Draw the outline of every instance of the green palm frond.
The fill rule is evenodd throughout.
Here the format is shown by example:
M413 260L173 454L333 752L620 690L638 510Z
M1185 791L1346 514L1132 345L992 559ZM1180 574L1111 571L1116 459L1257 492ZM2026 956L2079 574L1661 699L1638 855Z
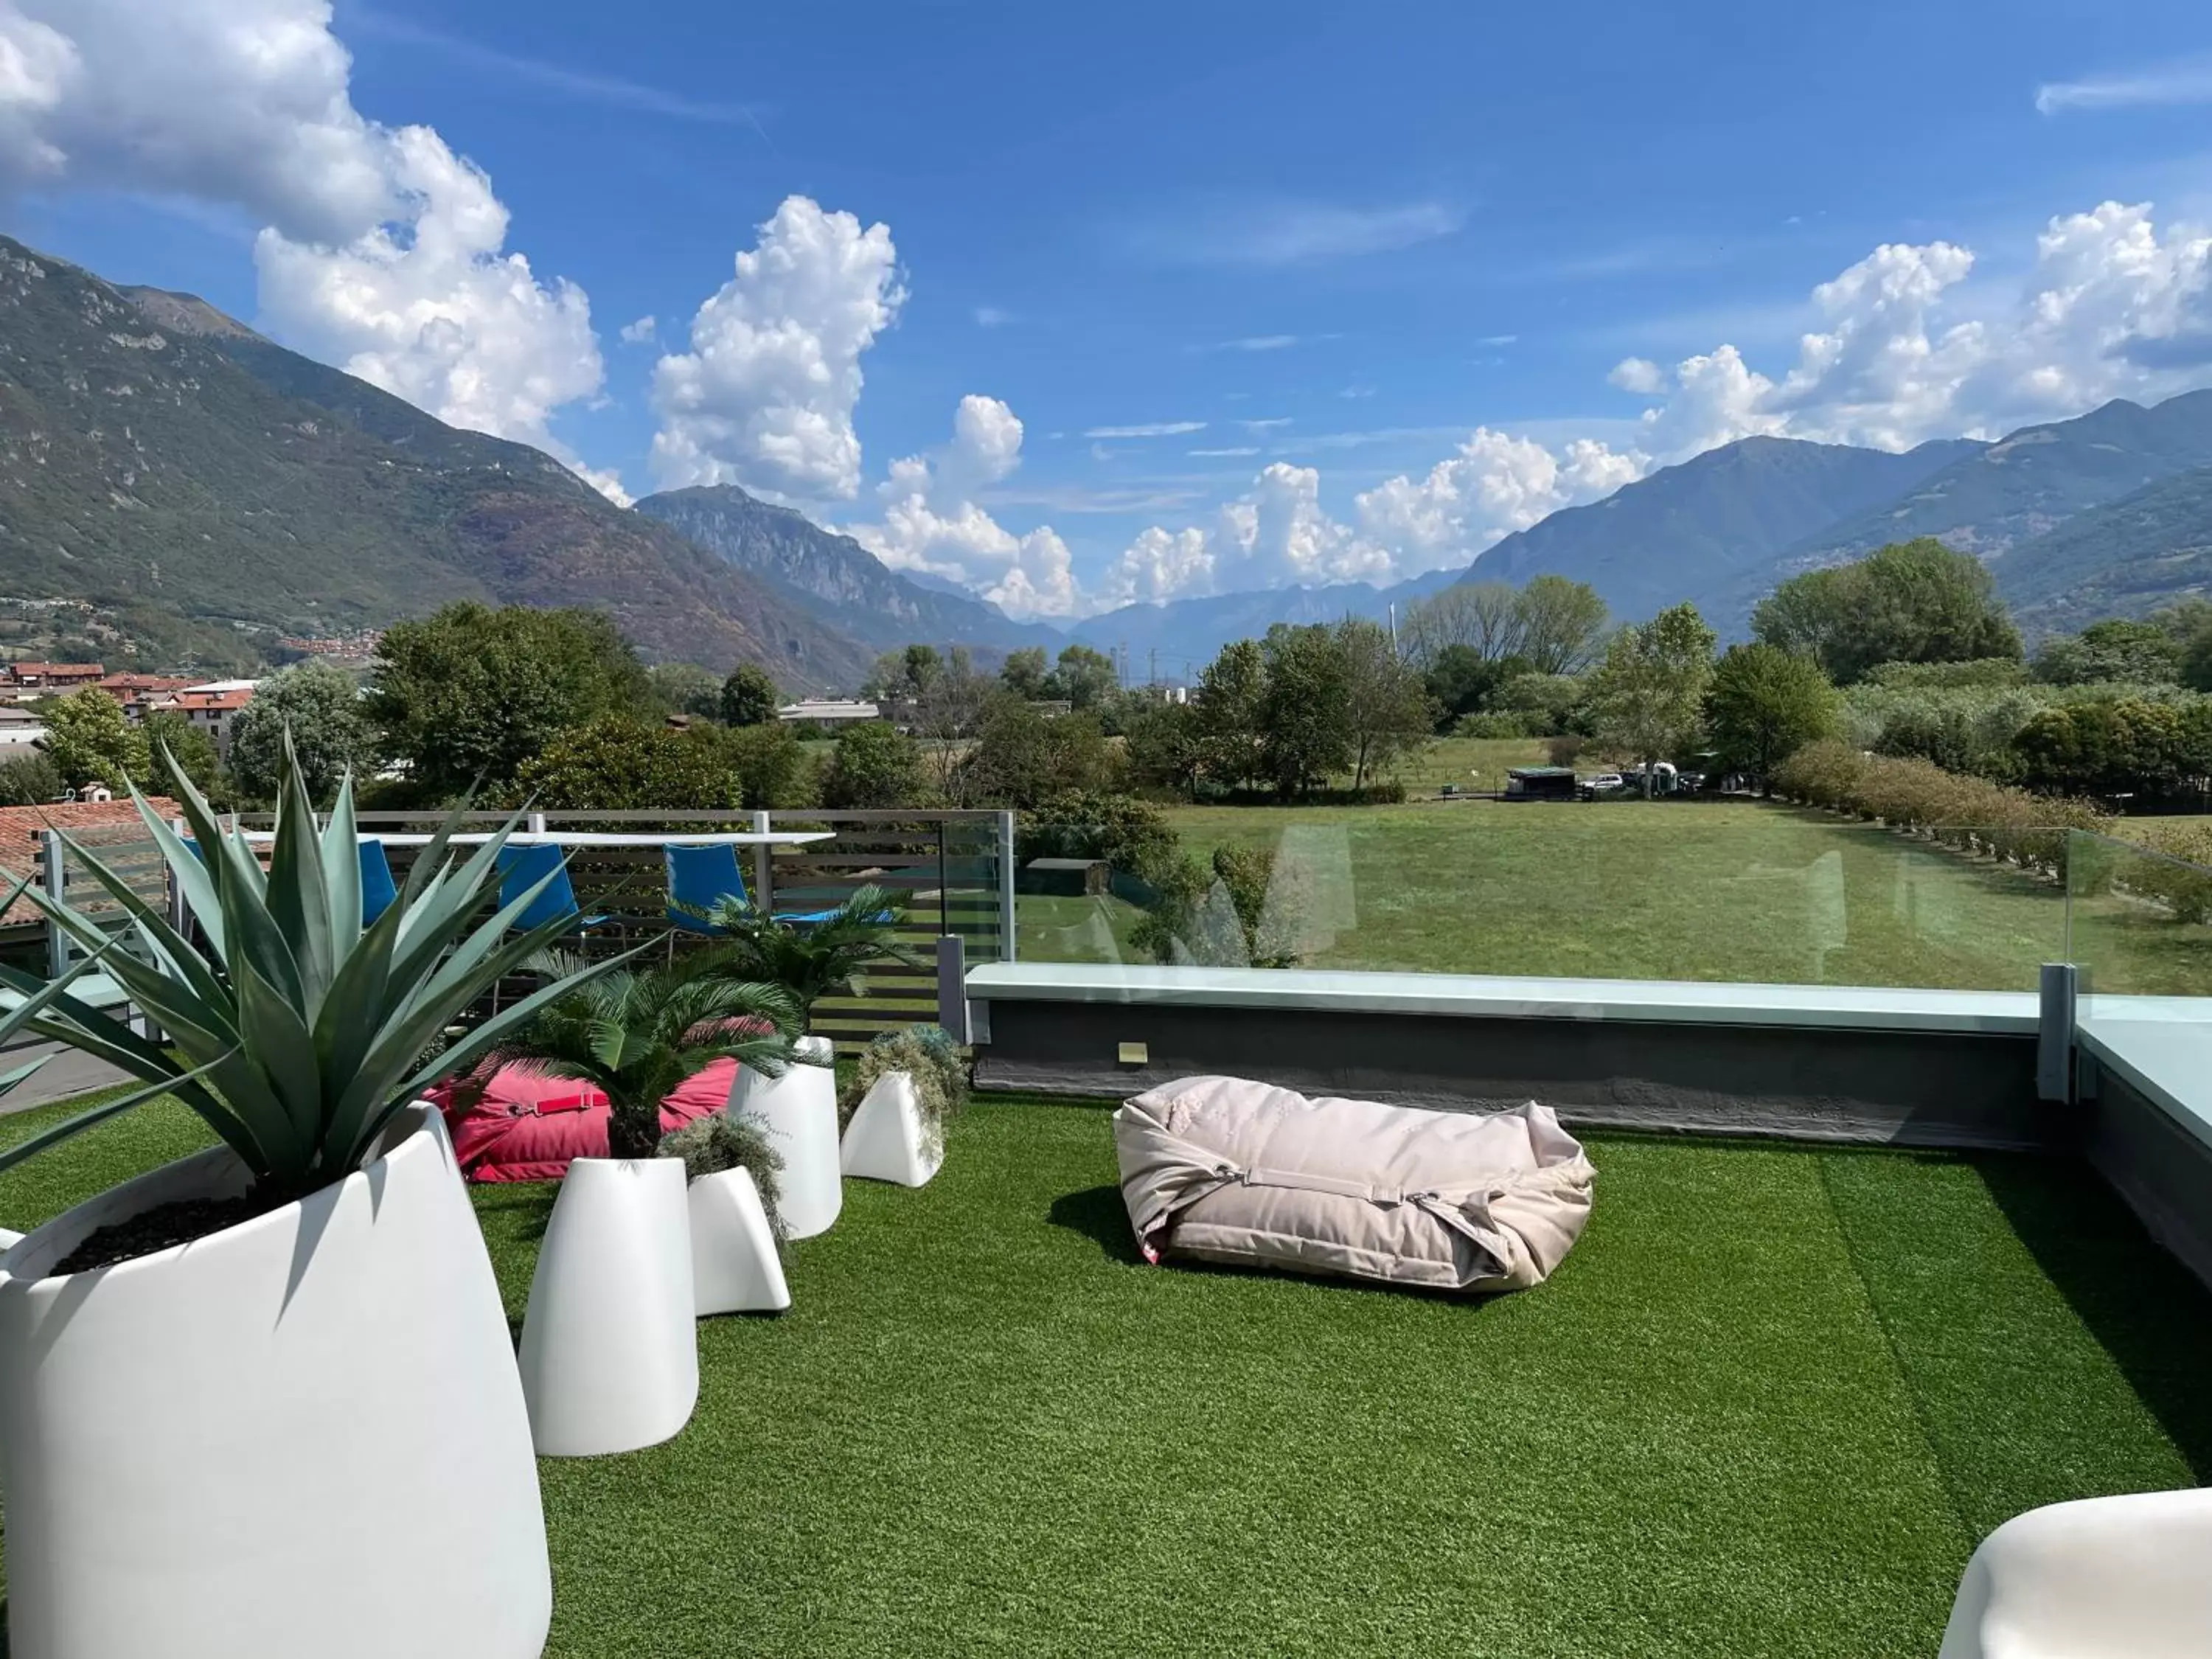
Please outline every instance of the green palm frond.
M708 915L709 921L726 936L722 943L702 953L709 975L736 980L771 982L788 988L804 1012L833 989L856 994L866 966L887 961L911 967L922 965L920 958L894 940L902 914L887 890L868 885L855 890L833 914L818 921L801 923L781 921L733 897L725 897Z
M697 959L660 969L619 968L582 983L544 1004L484 1054L483 1067L513 1065L535 1073L586 1081L607 1095L611 1107L610 1151L618 1157L650 1157L660 1137L659 1103L693 1074L725 1057L773 1077L795 1060L793 1039L802 1013L792 994L778 985L714 976ZM567 973L570 959L557 951L538 959L538 971L557 976Z
M494 984L555 941L566 922L509 933L544 884L501 905L497 857L519 814L463 859L450 855L454 813L417 860L398 899L367 927L362 925L352 779L342 782L327 827L321 827L287 735L287 769L266 869L241 831L224 831L205 799L178 772L179 802L198 850L178 836L134 788L131 798L201 935L197 942L88 851L64 836L70 850L125 915L124 949L104 925L34 887L27 894L52 925L101 959L105 971L167 1035L173 1054L24 970L0 965L0 983L29 1000L52 991L24 1022L31 1031L89 1053L174 1096L203 1117L264 1186L294 1195L333 1182L361 1167L393 1113L441 1078L465 1068L576 983L550 981L424 1061L433 1041ZM615 969L619 959L573 970L580 982Z

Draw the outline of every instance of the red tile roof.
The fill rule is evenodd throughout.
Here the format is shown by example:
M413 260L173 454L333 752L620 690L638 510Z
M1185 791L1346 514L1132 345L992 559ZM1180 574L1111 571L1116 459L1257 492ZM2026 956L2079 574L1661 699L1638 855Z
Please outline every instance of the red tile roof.
M0 890L0 895L14 886L14 880L36 874L42 831L50 827L67 830L95 852L100 843L143 839L143 831L135 808L128 799L99 803L58 803L36 806L0 807L0 867L11 878ZM36 921L39 912L25 899L0 915L0 926ZM166 817L175 817L177 810L174 800L155 796L149 803ZM140 830L139 836L120 833L133 829Z

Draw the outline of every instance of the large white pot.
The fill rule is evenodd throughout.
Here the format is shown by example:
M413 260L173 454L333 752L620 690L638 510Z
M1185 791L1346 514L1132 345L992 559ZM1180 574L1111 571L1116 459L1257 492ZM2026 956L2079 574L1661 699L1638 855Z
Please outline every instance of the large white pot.
M537 1449L546 1455L591 1455L632 1450L666 1440L684 1427L697 1401L698 1371L685 1167L679 1159L579 1158L568 1167L541 1245L520 1347L520 1372Z
M789 1307L792 1302L769 1220L750 1171L740 1167L699 1177L690 1184L689 1199L691 1263L696 1312L702 1316L744 1311L777 1311Z
M728 1109L734 1115L750 1114L762 1119L785 1164L780 1181L779 1207L790 1237L803 1238L823 1232L835 1222L842 1205L835 1076L830 1066L835 1048L827 1036L806 1036L798 1039L799 1052L820 1060L819 1064L793 1064L779 1078L773 1079L742 1066Z
M242 1192L248 1176L227 1149L199 1154L125 1184L36 1230L0 1259L0 1464L4 1469L9 1650L15 1659L530 1659L542 1652L550 1620L551 1589L536 1466L501 1296L438 1112L420 1105L400 1115L368 1167L305 1200L197 1242L93 1272L42 1277L93 1230L166 1201Z
M933 1179L943 1162L942 1129L927 1122L911 1073L898 1070L881 1075L861 1100L847 1127L841 1146L841 1168L846 1176L889 1182L914 1188Z

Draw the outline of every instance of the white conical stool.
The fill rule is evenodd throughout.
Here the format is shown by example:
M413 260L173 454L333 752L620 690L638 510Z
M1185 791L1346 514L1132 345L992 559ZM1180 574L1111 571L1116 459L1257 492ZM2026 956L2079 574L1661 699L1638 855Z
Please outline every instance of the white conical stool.
M791 1299L771 1230L751 1172L741 1167L699 1177L690 1184L689 1200L692 1277L696 1312L700 1316L742 1311L776 1311L791 1306Z
M670 1438L684 1427L696 1405L699 1383L685 1169L681 1160L579 1158L571 1164L542 1241L518 1356L536 1449L544 1455L591 1455L637 1449Z
M942 1132L933 1133L924 1115L910 1073L893 1072L882 1075L863 1097L847 1128L841 1147L841 1169L845 1175L892 1182L911 1188L925 1185L942 1166Z
M803 1238L823 1232L835 1222L842 1206L835 1075L830 1066L835 1048L827 1036L807 1036L798 1039L799 1054L819 1060L819 1064L793 1063L781 1078L771 1079L747 1067L741 1067L728 1109L733 1116L750 1115L760 1118L785 1165L781 1180L780 1208L790 1238Z

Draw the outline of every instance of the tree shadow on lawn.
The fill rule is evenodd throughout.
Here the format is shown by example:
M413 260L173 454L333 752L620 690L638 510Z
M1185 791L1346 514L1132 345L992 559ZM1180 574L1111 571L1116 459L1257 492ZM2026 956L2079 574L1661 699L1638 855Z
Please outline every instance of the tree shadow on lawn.
M2212 1370L2212 1293L2151 1235L2086 1161L1998 1155L1975 1159L1988 1191L2044 1274L2114 1362L2142 1401L2174 1443L2200 1484L2212 1479L2212 1389L2204 1385Z

